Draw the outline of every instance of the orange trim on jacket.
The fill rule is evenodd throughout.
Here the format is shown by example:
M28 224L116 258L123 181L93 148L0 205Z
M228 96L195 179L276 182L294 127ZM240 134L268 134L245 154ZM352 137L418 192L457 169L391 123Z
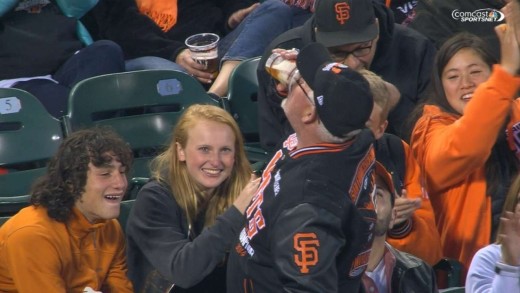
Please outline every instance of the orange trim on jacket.
M405 156L406 168L404 182L404 188L407 192L407 198L413 199L418 198L422 198L421 206L413 214L411 218L412 222L412 227L410 232L405 236L398 239L397 238L387 237L387 242L397 249L414 255L422 259L432 266L438 262L442 256L442 251L440 237L436 227L433 209L427 194L420 185L420 169L407 143L403 141L403 145Z
M104 293L115 292L133 292L132 286L127 276L125 252L125 241L122 230L116 219L94 224L90 224L82 214L75 207L70 220L65 224L49 218L47 214L47 208L30 206L23 209L4 224L0 229L0 292L82 292L87 286Z
M488 157L513 103L513 98L520 85L520 79L509 74L498 65L494 65L490 78L476 89L471 100L465 108L463 116L456 116L444 112L437 106L428 105L424 107L423 115L416 123L411 139L412 149L421 169L423 179L434 210L438 229L440 233L444 256L457 259L468 268L474 254L490 242L491 226L491 199L486 194L485 163ZM519 121L513 116L512 121Z

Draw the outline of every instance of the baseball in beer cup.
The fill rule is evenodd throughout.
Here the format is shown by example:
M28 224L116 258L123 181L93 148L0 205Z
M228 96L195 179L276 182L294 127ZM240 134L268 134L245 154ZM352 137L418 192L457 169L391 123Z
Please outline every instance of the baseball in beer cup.
M265 66L266 70L270 75L281 83L281 84L288 85L290 79L297 69L295 60L290 60L284 59L280 53L275 52L270 55L266 62Z

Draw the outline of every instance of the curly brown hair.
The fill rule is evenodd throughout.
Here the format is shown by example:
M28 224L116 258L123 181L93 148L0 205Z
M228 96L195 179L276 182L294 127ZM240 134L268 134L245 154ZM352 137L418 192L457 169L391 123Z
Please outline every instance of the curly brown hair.
M81 197L84 192L87 179L88 163L92 163L94 166L99 167L110 162L115 159L126 167L126 174L128 174L133 158L132 152L128 144L124 141L113 131L107 128L93 128L74 132L63 141L54 157L50 160L46 174L37 180L33 186L31 192L31 204L37 206L42 206L47 208L49 217L61 222L66 222L70 215L75 202Z

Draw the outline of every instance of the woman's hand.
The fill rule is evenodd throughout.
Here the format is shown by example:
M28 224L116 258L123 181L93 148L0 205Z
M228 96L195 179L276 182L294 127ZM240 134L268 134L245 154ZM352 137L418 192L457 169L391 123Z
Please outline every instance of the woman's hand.
M261 179L260 177L256 178L255 174L251 174L251 179L235 200L233 204L242 214L246 211L245 210L251 201L252 198L255 194L259 186Z
M519 44L520 36L520 4L518 0L512 0L501 9L505 16L506 23L495 27L495 31L499 39L501 51L501 60L500 64L504 70L508 71L511 75L516 75L520 65L520 48Z
M502 262L508 265L515 266L520 266L520 203L516 205L515 212L506 212L504 216L501 219L502 233L498 235L502 243L501 247L502 255Z
M413 214L421 205L422 200L419 198L411 199L407 198L407 192L404 188L402 191L402 195L397 197L395 201L394 208L396 211L396 217L394 225L398 225L402 223L411 218Z
M260 5L260 3L256 3L247 8L241 9L232 14L228 19L227 23L229 28L233 29L237 27L254 9Z

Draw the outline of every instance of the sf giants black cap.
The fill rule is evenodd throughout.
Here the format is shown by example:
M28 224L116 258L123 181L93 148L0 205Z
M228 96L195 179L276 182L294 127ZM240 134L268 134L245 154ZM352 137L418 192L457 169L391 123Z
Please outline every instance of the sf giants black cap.
M316 0L315 9L316 41L323 44L327 47L332 47L349 44L366 42L376 38L378 32L378 28L375 22L375 17L372 0Z
M392 207L394 205L396 196L396 191L394 186L392 177L391 175L383 165L378 161L376 161L375 168L374 167L375 175L378 177L382 180L385 185L386 189L390 192L391 196Z
M297 57L297 67L301 75L305 81L314 92L314 101L318 115L327 130L336 137L346 137L347 134L352 131L365 128L365 123L368 120L373 108L373 98L367 80L360 74L356 71L340 63L333 63L327 50L321 43L312 43L302 48Z

